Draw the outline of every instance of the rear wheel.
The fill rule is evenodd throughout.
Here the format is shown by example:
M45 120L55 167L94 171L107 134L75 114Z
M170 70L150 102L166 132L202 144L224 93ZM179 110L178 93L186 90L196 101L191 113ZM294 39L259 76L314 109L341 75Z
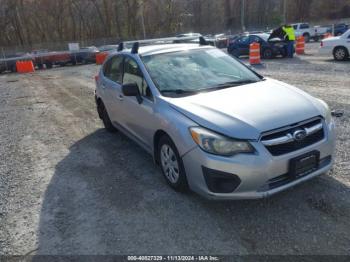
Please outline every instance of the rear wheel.
M188 185L184 167L182 160L175 145L167 135L163 135L160 139L158 146L158 159L161 166L162 172L167 182L171 187L177 191L184 192L188 190Z
M51 69L53 66L54 65L50 62L46 62L45 65L46 63L46 68L49 69Z
M304 34L303 35L304 39L306 43L309 43L310 41L310 34L306 33Z
M107 111L102 101L99 101L97 104L97 109L99 116L102 120L105 128L108 132L112 132L112 133L117 131L117 130L113 125L110 119Z
M342 61L346 60L349 56L349 54L348 50L344 47L336 47L333 52L334 59L338 61Z

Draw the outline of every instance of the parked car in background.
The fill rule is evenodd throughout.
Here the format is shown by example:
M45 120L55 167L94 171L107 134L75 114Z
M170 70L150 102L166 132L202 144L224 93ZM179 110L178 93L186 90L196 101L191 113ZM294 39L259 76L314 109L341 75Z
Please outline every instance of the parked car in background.
M179 34L175 36L180 38L181 37L196 37L198 38L203 35L199 33L194 33L190 32L192 33L189 33Z
M79 50L80 51L71 52L71 63L74 65L78 63L86 64L91 63L95 63L96 61L96 54L100 52L99 51L95 46L90 46L92 47L84 47Z
M319 51L320 54L324 55L333 56L335 60L340 61L346 60L349 58L350 50L350 29L347 30L347 31L340 36L332 37L325 39L321 41L321 45Z
M40 69L42 69L45 65L47 69L49 69L56 65L64 66L72 63L70 51L53 51L53 52L45 50L35 50L37 51L33 51L32 56L34 60L34 64Z
M262 58L269 59L279 56L286 57L287 55L287 44L283 40L279 39L274 39L268 40L270 35L265 33L260 33L256 34L245 34L230 40L227 51L230 54L236 57L244 56L249 55L249 49L251 43L256 42L260 44L261 50L260 50Z
M309 42L311 39L317 42L318 41L323 38L323 36L327 33L328 29L328 27L324 27L318 26L312 27L307 23L295 23L291 25L294 27L296 37L297 36L303 36L305 40L305 42Z
M205 36L205 40L211 44L211 45L216 46L216 47L221 49L223 48L227 48L228 44L228 39L229 39L227 35L223 33L221 34L211 35L207 35ZM212 45L211 43L212 41Z
M150 45L137 48L139 43L131 48L110 54L96 77L95 99L98 113L107 130L123 132L150 153L159 165L168 184L177 191L185 191L188 187L202 196L214 199L251 199L267 197L322 174L331 169L334 159L335 129L330 110L326 103L294 87L272 79L265 78L224 52L208 45L188 44Z
M118 49L118 45L105 45L98 47L99 52L108 52L113 50L117 50Z
M10 55L5 58L0 58L0 73L7 72L17 72L16 63L18 61L28 61L32 60L33 62L33 58L30 55L26 54L22 54L24 55Z
M339 24L335 24L334 27L334 36L339 36L346 32L349 28L349 25L345 24L346 23L343 23ZM332 27L330 32L332 33Z

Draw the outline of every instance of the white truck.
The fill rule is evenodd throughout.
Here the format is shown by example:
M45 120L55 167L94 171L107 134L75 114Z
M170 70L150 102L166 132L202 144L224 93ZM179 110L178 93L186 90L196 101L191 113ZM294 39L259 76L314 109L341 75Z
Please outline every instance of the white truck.
M318 26L312 27L307 23L296 23L291 25L294 27L296 37L297 36L304 36L305 40L305 42L308 42L312 39L317 42L318 41L323 38L324 34L325 35L329 29L328 27L324 27Z

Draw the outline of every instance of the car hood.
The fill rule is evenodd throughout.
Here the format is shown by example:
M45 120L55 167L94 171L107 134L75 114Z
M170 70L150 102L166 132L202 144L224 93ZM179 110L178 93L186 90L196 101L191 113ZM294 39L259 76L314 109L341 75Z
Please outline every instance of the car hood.
M281 82L267 78L265 81L205 93L179 98L166 98L171 107L183 114L199 125L234 138L257 140L263 132L271 130L299 122L317 116L325 114L321 103L316 99L304 92L296 88Z

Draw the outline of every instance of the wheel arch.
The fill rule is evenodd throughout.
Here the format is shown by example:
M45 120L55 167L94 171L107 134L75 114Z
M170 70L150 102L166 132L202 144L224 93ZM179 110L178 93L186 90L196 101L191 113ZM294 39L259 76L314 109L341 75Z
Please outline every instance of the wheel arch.
M333 54L337 48L344 48L347 52L349 56L349 50L346 46L342 45L338 45L334 47L333 50Z
M159 164L158 153L158 148L159 142L162 136L167 136L174 142L170 135L165 131L162 129L158 129L155 133L153 137L153 157L156 164Z

